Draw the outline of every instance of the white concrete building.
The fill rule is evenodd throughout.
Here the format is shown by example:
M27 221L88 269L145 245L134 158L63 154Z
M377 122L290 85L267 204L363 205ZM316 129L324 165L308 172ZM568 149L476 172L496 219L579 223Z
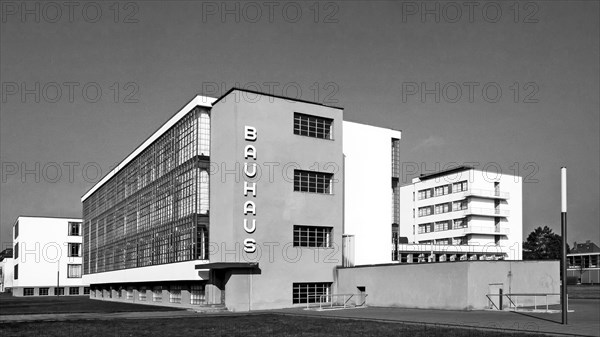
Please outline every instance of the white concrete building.
M84 295L89 295L89 288L82 280L82 255L83 257L81 219L31 216L19 216L13 226L13 252L12 291L14 296Z
M461 166L449 170L423 175L412 180L412 184L400 187L401 209L399 236L407 238L408 243L392 243L392 251L398 251L395 260L408 263L465 260L494 260L499 259L522 260L522 177L483 171L466 166Z
M399 153L399 143L401 136L401 131L344 121L343 125L344 181L344 234L352 236L354 249L354 265L360 265L392 262L392 256L387 245L390 241L392 224L399 223L400 210L399 206L400 198L398 187L400 170Z

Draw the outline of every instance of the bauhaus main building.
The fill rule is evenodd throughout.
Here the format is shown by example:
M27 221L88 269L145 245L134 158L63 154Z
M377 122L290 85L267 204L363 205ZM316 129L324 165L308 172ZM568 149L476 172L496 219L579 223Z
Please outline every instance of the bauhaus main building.
M360 263L391 262L389 243L392 222L399 223L399 131L343 121L343 109L238 89L232 89L218 99L197 96L182 108L83 196L83 228L84 280L91 286L91 297L154 304L184 306L221 305L235 311L289 307L316 300L319 295L335 293L335 269L350 260ZM354 258L354 250L362 253Z

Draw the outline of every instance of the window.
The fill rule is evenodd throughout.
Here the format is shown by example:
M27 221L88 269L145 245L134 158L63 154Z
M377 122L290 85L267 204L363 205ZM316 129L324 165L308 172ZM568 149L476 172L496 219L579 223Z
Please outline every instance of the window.
M90 287L84 287L83 293L85 294L83 295L89 295L90 293Z
M330 248L332 243L332 236L331 238L332 227L308 226L294 226L293 239L293 246L298 247L309 247Z
M45 287L46 288L39 288L39 295L42 296L47 296L49 293L49 288Z
M449 221L443 221L441 222L436 222L434 226L434 231L444 231L449 229Z
M467 226L467 222L466 218L461 218L459 219L454 219L453 222L453 229L460 228L466 228Z
M452 188L453 192L458 192L467 191L467 187L468 187L467 181L461 181L463 182L454 183Z
M19 243L17 242L14 247L14 259L17 259L19 255Z
M162 300L162 288L161 286L157 286L153 288L153 301L156 302L161 302Z
M419 200L430 198L433 196L433 189L429 188L431 189L420 190L419 193Z
M333 119L326 118L304 114L298 113L294 113L294 134L299 135L323 139L333 139L332 134L332 129Z
M134 294L133 288L132 287L128 287L126 291L126 299L129 300L133 300Z
M33 296L34 294L34 288L24 288L23 292L23 296Z
M442 245L448 245L450 241L448 240L450 239L439 239L434 243Z
M427 233L431 232L432 223L428 223L426 224L420 224L419 227L419 234Z
M64 287L55 287L54 290L54 294L57 295L64 295Z
M181 286L177 285L172 285L170 288L170 295L169 302L172 303L181 303Z
M293 283L293 304L304 303L314 303L319 302L320 295L329 295L330 291L331 283L322 282L320 283Z
M419 213L419 217L427 216L432 214L432 208L431 206L427 206L425 207L421 207L418 209Z
M70 278L81 278L82 276L82 272L81 274L82 269L82 265L80 264L69 264L68 266L68 270L67 277Z
M435 196L440 196L444 195L449 194L449 186L451 185L443 185L445 186L440 186L435 188Z
M294 191L307 192L325 194L332 194L332 186L333 174L329 173L310 171L294 170Z
M19 275L18 270L19 272L18 265L18 264L13 267L13 277L16 281L18 279Z
M460 210L464 210L468 208L468 204L466 200L461 200L453 203L453 205L452 209L455 211Z
M69 252L68 250L69 255L67 256L72 257L77 257L81 256L80 253L81 244L79 243L69 243L68 246Z
M192 285L191 288L191 292L190 303L193 304L201 304L205 303L205 289L204 285Z
M16 239L18 237L19 233L19 222L17 221L14 226L14 239Z
M453 239L453 243L456 245L467 245L468 243L468 239L465 237L458 237L460 238L455 238Z
M138 300L141 301L146 301L147 296L146 293L146 287L141 287L138 293Z
M435 214L437 214L446 213L450 211L450 203L445 203L441 204L435 205Z
M69 222L69 235L72 236L81 236L81 230L80 232L81 227L81 223L77 222Z
M79 287L69 287L69 295L78 295L80 294L80 290Z

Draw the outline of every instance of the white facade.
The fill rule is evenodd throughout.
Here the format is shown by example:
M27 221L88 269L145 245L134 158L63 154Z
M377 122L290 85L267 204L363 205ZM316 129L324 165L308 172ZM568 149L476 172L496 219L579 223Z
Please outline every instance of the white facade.
M408 238L411 245L400 245L398 250L407 253L401 257L401 262L412 262L422 258L431 261L447 260L497 259L522 260L522 177L487 172L468 167L461 167L442 172L426 175L413 179L412 184L400 187L401 207L400 236ZM408 256L412 250L421 254Z
M389 129L344 121L343 126L344 182L344 235L354 235L355 258L354 265L360 265L392 262L388 243L390 242L393 219L393 197L391 192L393 175L392 164L392 139L400 140L402 132Z
M56 295L56 291L66 295L84 295L87 285L82 282L82 259L83 253L81 219L71 218L20 216L13 226L13 295L18 296ZM63 290L57 291L57 287Z

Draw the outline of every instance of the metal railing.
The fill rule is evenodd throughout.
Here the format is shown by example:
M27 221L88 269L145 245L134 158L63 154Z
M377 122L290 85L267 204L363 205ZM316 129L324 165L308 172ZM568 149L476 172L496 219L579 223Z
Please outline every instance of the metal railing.
M504 301L502 300L506 297L507 303L506 309L512 311L535 311L542 310L546 312L556 311L550 309L550 306L560 304L560 293L521 293L503 294L500 293L496 294L486 294L488 301L489 309L495 308L497 310L505 310ZM555 296L559 297L558 303L549 303L548 298ZM498 304L494 303L493 297L498 297ZM538 302L539 297L543 297L542 301ZM568 293L567 295L567 312L568 310ZM519 305L519 299L521 299L521 305ZM522 301L525 296L526 300ZM530 301L532 297L534 301Z
M465 196L469 196L469 195L486 197L491 198L495 198L508 199L510 195L509 194L508 192L504 192L491 190L477 189L469 189L469 190L462 192L458 192L460 193L464 193Z
M314 302L308 301L306 304L306 309L326 310L337 309L344 309L360 307L364 307L366 303L367 294L327 294L323 295L314 295L308 296L318 300Z

